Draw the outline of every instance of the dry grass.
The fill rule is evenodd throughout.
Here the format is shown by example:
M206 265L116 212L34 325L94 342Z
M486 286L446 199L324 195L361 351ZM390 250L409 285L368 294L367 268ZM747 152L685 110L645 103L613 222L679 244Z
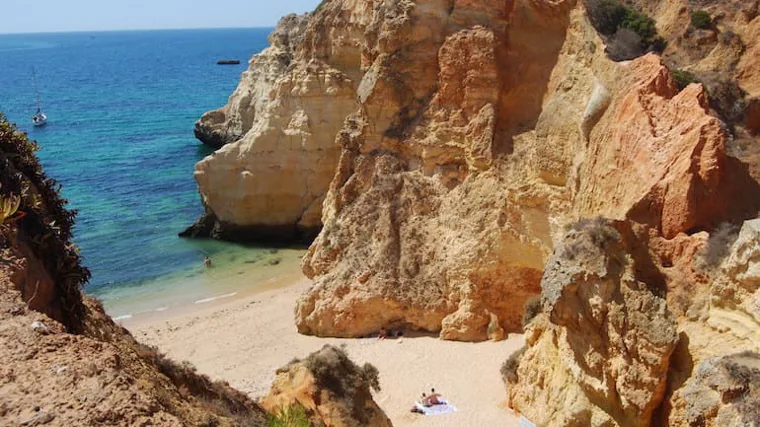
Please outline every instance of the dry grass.
M696 268L702 271L712 271L716 269L730 252L730 249L738 237L739 227L727 222L723 222L711 232L707 242L698 254Z
M513 384L517 383L518 379L517 371L521 359L528 347L524 345L522 348L510 355L508 359L502 364L500 371L501 375L505 382L509 384Z
M230 387L228 383L221 381L212 381L208 377L197 372L196 368L189 362L176 363L153 347L137 343L137 355L146 362L156 365L161 373L167 377L178 389L178 395L187 400L194 397L198 398L200 406L207 410L212 417L221 416L234 420L236 426L261 426L267 416L264 411L244 394ZM169 411L176 410L169 402L165 406ZM170 402L174 400L167 398L162 399ZM204 425L215 425L211 422Z
M589 219L582 219L567 226L567 231L570 233L582 234L589 238L578 238L570 240L564 248L563 256L568 259L573 260L583 253L599 252L600 251L605 252L614 243L621 241L621 236L619 232L611 226L609 221L601 217Z
M522 320L522 327L524 328L540 313L542 309L542 305L540 296L535 296L530 298L525 302L524 306L524 310Z

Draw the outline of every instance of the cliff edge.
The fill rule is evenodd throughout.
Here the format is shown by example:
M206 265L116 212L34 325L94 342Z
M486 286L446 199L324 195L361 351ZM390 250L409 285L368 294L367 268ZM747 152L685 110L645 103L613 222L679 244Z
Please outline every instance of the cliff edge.
M191 365L174 363L153 349L139 343L123 328L117 325L106 315L98 302L82 295L79 288L89 277L89 272L82 265L76 247L70 240L75 213L65 209L66 202L57 193L55 181L45 176L34 154L37 146L0 116L0 206L3 210L0 225L0 353L0 424L34 426L112 425L127 426L159 425L164 426L210 425L229 426L264 426L267 418L265 411L243 394L220 382L214 382L195 372Z

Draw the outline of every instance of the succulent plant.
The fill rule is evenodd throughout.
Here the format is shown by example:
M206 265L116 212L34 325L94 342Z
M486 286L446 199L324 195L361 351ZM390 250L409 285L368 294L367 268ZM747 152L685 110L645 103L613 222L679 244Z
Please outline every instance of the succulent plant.
M13 216L17 212L20 205L21 197L10 194L9 196L0 196L0 225L4 224L6 220Z

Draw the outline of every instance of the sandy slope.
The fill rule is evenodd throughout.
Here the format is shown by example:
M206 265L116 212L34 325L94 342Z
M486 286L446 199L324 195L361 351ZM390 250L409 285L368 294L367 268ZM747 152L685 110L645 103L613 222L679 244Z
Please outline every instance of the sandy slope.
M293 309L296 299L310 285L308 280L301 278L281 289L242 297L236 300L216 302L213 306L201 307L172 317L137 320L125 324L139 340L157 346L174 358L189 360L203 373L228 381L231 385L258 398L267 393L276 369L295 357L303 357L327 343L345 345L350 356L357 363L371 362L380 370L382 391L374 397L396 426L504 426L517 425L517 420L505 406L506 391L499 374L500 364L524 342L520 335L503 342L465 343L442 341L435 337L421 336L379 341L375 339L325 339L297 334L293 320ZM416 397L433 386L459 408L459 412L453 414L426 416L410 413L409 408Z

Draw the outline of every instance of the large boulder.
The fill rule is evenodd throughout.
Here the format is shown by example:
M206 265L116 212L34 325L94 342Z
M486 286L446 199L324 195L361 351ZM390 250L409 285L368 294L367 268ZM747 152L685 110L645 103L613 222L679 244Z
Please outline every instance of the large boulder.
M392 426L390 420L374 401L371 393L372 389L379 391L380 387L378 373L375 367L366 363L362 368L352 362L342 349L327 345L302 360L295 360L278 370L270 392L262 401L262 405L273 414L284 413L303 409L312 425L322 425L328 427L352 427L367 426L388 427Z
M526 341L529 346L521 358L509 391L511 407L538 425L571 426L649 426L666 393L669 359L679 340L675 318L667 308L664 283L646 248L642 246L630 224L597 219L582 221L573 226L559 245L548 263L541 282L543 311L527 330Z

